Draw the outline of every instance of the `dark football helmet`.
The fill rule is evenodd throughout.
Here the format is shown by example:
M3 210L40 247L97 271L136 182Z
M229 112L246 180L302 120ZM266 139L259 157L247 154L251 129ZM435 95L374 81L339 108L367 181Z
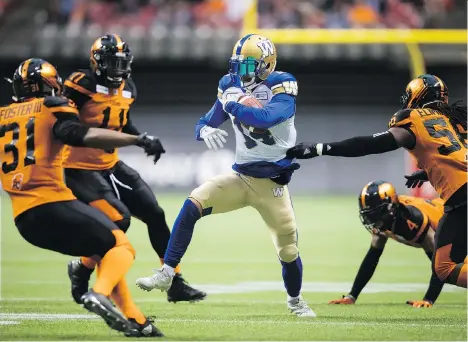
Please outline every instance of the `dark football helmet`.
M23 101L29 98L51 96L57 96L61 94L62 86L62 81L55 67L45 60L37 58L31 58L21 63L14 73L12 83L14 95L14 100L19 101Z
M402 109L411 109L422 108L430 104L448 104L448 89L446 85L439 77L429 74L425 74L419 76L408 83L405 93L401 97Z
M380 180L368 183L362 190L359 196L360 219L368 231L375 234L379 232L379 231L392 230L396 217L397 210L399 205L398 198L395 189L392 184Z
M126 79L131 75L131 65L133 60L133 56L130 51L128 44L117 34L108 34L97 39L91 47L90 56L90 66L92 70L98 78L99 83L110 88L119 88L125 78Z

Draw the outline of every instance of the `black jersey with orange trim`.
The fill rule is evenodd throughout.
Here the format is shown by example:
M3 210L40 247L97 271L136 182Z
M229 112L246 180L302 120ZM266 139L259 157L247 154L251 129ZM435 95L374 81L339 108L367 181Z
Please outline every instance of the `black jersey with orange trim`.
M124 80L118 89L112 89L98 84L93 72L90 70L81 70L70 75L64 84L64 95L75 102L78 105L80 122L86 126L104 128L119 131L125 131L129 123L129 113L130 107L136 99L136 88L132 79ZM118 161L118 154L116 150L106 151L82 147L72 147L66 146L64 156L64 167L69 168L93 170L105 170L113 167Z
M416 247L420 247L429 229L436 230L439 222L444 212L443 205L443 201L440 199L431 200L410 196L400 195L398 198L399 206L398 211L398 215L392 230L387 230L378 234L395 240L404 244Z
M421 109L407 109L399 111L394 115L389 123L389 128L394 127L400 127L404 128L413 134L415 138L415 146L409 152L414 156L418 163L418 167L426 171L430 182L442 199L446 201L460 188L467 182L467 149L466 132L459 132L457 128L452 126L448 118L441 111L431 108L425 108ZM465 134L465 138L461 137Z
M14 217L34 207L47 203L72 200L76 198L66 186L64 182L62 163L62 157L63 143L55 138L54 131L54 126L61 117L78 117L78 111L73 102L66 98L49 96L44 98L34 98L24 102L13 103L4 107L0 107L0 178L3 188L10 196L12 203Z

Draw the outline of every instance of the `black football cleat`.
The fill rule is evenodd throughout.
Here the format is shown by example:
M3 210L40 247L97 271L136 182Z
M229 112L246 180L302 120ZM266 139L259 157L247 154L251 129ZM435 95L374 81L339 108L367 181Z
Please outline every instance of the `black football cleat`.
M169 302L173 302L175 303L183 301L194 302L200 301L204 299L207 295L205 292L195 289L188 285L188 284L184 279L181 274L176 274L173 279L172 284L170 288L167 292L167 297Z
M127 332L130 327L130 323L122 314L122 313L115 308L111 300L102 294L97 293L91 290L81 297L81 301L85 309L98 315L103 318L107 325L112 329L122 332Z
M81 299L84 294L88 292L89 287L89 283L90 277L94 270L89 269L82 264L81 260L71 260L68 264L68 272L69 278L71 282L71 293L74 300L77 304L82 304Z
M130 326L126 332L124 333L126 337L164 337L164 335L157 327L153 325L154 321L152 318L148 317L144 324L139 324L136 320L132 318L128 319Z

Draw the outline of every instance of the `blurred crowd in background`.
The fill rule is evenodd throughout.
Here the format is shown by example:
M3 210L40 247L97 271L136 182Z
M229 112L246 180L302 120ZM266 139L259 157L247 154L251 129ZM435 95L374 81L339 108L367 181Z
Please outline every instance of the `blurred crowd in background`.
M450 11L455 10L454 0L298 0L294 1L274 0L259 0L260 26L266 28L379 28L383 27L394 28L427 28L443 26Z
M258 0L259 24L261 28L377 28L381 27L398 28L426 28L450 26L450 13L457 10L457 0ZM48 21L53 23L98 24L102 26L115 25L150 27L156 25L163 25L167 27L182 26L194 28L206 26L213 28L240 28L244 12L249 5L250 0L49 0ZM2 5L9 0L0 0L0 14Z

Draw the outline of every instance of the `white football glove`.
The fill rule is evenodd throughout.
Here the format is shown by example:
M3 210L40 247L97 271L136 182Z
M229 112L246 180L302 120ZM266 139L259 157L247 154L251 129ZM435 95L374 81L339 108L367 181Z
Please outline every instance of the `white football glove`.
M223 106L223 110L225 110L225 107L228 102L232 101L237 102L241 96L245 95L244 91L241 88L237 87L231 87L229 88L223 92L223 96L222 97L221 102Z
M211 149L218 150L218 145L220 147L219 148L223 148L224 144L222 143L227 143L225 136L228 136L228 133L226 131L208 126L203 126L200 131L200 138L202 138L205 142L208 148Z

